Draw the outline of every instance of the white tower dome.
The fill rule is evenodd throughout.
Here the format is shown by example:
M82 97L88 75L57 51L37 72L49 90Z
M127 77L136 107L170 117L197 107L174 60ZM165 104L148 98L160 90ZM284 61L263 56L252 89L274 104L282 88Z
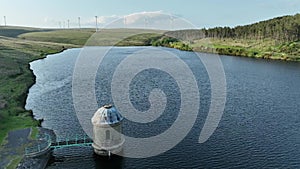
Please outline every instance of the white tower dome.
M110 155L111 153L115 154L120 152L124 143L125 140L122 136L122 122L123 118L120 113L116 110L116 108L111 105L105 105L97 110L91 120L93 125L93 143L92 145L94 149L94 152L99 155Z

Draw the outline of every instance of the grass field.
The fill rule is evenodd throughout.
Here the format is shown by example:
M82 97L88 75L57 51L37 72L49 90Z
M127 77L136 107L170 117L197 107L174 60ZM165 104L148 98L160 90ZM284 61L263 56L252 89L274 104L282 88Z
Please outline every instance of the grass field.
M17 37L26 40L40 41L47 42L64 43L77 45L98 46L108 46L117 45L121 41L127 38L134 36L138 34L150 33L155 34L161 34L165 32L158 30L136 29L102 29L95 33L94 29L71 29L69 30L60 30L37 32L31 32L22 34ZM136 39L138 43L142 41L148 37L139 37L142 39ZM130 44L123 43L118 45L131 45L131 41Z
M9 27L0 27L0 145L7 143L5 139L9 131L25 128L33 127L32 139L37 132L35 127L39 125L39 121L34 119L31 111L24 110L24 108L28 90L35 80L33 75L29 68L29 62L45 57L47 54L60 52L66 48L80 47L80 44L67 44L63 42L52 42L40 41L32 39L19 38L24 34L44 33L53 37L53 34L48 34L53 30L45 30L33 28ZM15 168L23 157L21 156L12 156L7 168Z
M29 127L38 125L38 122L32 118L32 112L25 110L24 107L28 90L34 82L34 77L29 68L29 62L45 57L47 54L56 53L68 48L80 47L84 45L105 45L103 46L119 44L123 46L126 45L134 45L134 43L124 41L119 43L121 40L138 34L147 33L152 36L163 33L163 31L136 29L103 29L96 33L93 29L85 29L77 30L73 29L67 30L56 30L32 28L12 27L0 27L0 108L0 143L2 143L8 132L11 130ZM137 43L145 40L149 38L144 36L142 39L135 39Z
M16 38L20 35L25 33L34 32L42 32L51 31L51 29L42 29L38 28L22 27L17 27L11 26L3 27L5 26L0 26L0 36L11 37Z
M26 40L38 41L47 42L61 43L79 45L84 45L89 37L95 32L91 29L84 29L80 30L76 29L71 29L69 30L56 30L50 31L36 32L32 32L21 34L17 37Z
M111 45L127 46L138 45L144 42L149 37L158 34L156 35L160 35L165 32L164 31L156 30L136 29L103 29L93 35L86 44L86 45L91 46L113 46ZM136 36L139 35L146 35L144 34L151 35L146 37L144 36ZM127 41L128 39L132 39L131 41ZM138 38L133 38L136 37Z
M34 83L34 77L32 73L29 69L29 65L28 63L36 59L43 58L46 54L51 53L55 53L60 51L64 48L71 47L77 47L68 44L48 43L32 41L25 40L7 37L0 37L0 96L0 141L1 143L9 130L35 126L39 123L31 118L31 112L25 110L24 107L29 87Z

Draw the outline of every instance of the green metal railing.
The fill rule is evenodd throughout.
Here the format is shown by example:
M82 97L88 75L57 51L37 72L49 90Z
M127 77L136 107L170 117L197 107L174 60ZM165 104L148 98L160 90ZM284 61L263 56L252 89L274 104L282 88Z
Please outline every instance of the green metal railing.
M51 148L58 149L56 148L61 148L75 146L91 146L92 142L93 143L92 139L91 139L86 135L77 135L74 137L67 137L63 139L59 139L62 140L57 142L51 145Z
M25 155L30 155L39 154L39 153L47 151L50 148L51 144L51 140L50 135L46 134L45 133L45 137L38 141L39 142L34 145L35 146L27 147L25 149Z
M63 139L56 139L61 141L52 142L51 136L47 134L45 134L45 137L41 139L33 146L25 148L25 155L28 156L37 156L43 154L47 152L51 149L56 149L68 147L76 147L74 146L80 147L87 146L91 146L93 142L91 138L84 134L82 135L75 135L75 137L66 137Z

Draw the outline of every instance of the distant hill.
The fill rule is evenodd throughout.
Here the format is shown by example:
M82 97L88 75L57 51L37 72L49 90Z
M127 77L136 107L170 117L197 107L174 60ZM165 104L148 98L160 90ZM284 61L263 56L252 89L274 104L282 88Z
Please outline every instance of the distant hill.
M94 29L43 29L34 28L12 27L0 27L0 36L4 36L14 38L26 40L48 42L70 44L74 45L107 46L115 45L120 46L162 46L176 48L182 50L195 51L247 57L300 61L300 14L278 17L268 20L242 26L237 26L232 28L228 27L218 27L207 29L179 30L173 31L152 30L134 29L102 29L95 34Z
M148 33L156 33L161 34L165 32L160 30L134 29L100 29L96 34L94 29L86 28L84 29L60 29L44 32L40 31L38 32L30 32L19 35L18 38L29 40L38 41L48 42L63 43L78 45L101 46L110 46L118 44L118 42L128 37L133 36L137 34ZM123 43L118 45L125 46L129 46L132 44L130 43ZM142 39L137 39L134 41L142 41ZM147 39L147 37L143 37L143 39Z
M54 30L52 29L44 29L38 28L24 27L8 26L0 26L0 36L2 36L16 38L20 35L25 33L34 32L44 32Z

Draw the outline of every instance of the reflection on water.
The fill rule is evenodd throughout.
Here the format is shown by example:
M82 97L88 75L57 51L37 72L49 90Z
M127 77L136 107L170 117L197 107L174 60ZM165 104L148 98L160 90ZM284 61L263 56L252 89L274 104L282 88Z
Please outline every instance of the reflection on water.
M94 155L95 168L100 169L109 169L107 168L120 169L124 167L122 167L123 165L123 157L114 155L115 156L109 157L100 157L96 155Z

